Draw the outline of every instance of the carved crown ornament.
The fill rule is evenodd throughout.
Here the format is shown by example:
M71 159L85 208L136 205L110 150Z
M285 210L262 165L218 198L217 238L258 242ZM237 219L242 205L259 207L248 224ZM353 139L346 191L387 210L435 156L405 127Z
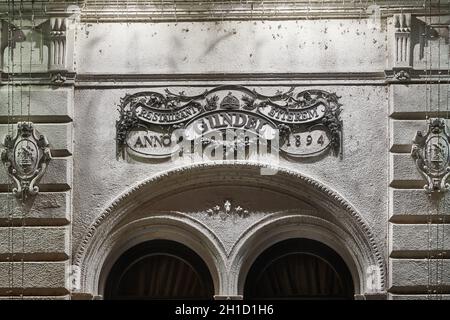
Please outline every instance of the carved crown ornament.
M231 200L225 200L223 204L224 205L217 205L210 209L206 210L206 213L210 216L219 216L224 222L227 218L232 217L239 217L244 218L248 216L249 216L249 211L245 209L238 205L239 206L233 206Z
M140 157L161 159L168 158L177 153L186 152L190 147L181 148L179 141L198 142L205 148L220 145L225 149L225 154L236 152L237 146L251 147L255 144L261 145L262 140L268 141L269 148L275 149L286 157L297 158L318 156L329 151L336 156L340 154L342 145L341 140L342 122L340 118L341 106L337 94L319 90L310 90L298 92L294 87L284 92L278 90L275 95L265 95L245 87L236 85L228 85L206 90L198 95L191 96L181 92L176 94L167 89L163 92L141 92L123 97L119 106L119 119L116 123L117 156L124 158L128 155ZM231 141L225 138L225 132L239 132ZM183 131L181 137L178 131Z
M8 135L5 138L1 154L1 159L7 170L9 177L13 180L15 187L11 190L15 196L23 199L30 195L36 195L39 191L39 187L36 185L45 172L49 162L51 159L51 155L48 142L45 136L38 133L31 122L19 122L17 125L17 131L15 137Z
M417 167L422 176L426 179L427 183L424 187L427 193L440 192L445 192L450 190L450 184L446 182L450 174L450 139L445 122L445 120L435 118L430 120L428 127L428 131L425 135L420 131L417 132L413 142L411 154L415 161Z

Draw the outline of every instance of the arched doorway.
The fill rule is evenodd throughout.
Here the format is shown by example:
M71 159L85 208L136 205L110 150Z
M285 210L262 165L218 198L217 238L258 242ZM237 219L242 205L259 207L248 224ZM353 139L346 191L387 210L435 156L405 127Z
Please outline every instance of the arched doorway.
M279 242L264 251L255 261L251 267L245 283L244 299L353 299L354 293L354 286L351 274L343 259L331 248L317 241L301 238L297 239L291 239Z
M213 299L214 290L212 278L205 263L193 250L178 242L165 240L152 240L137 245L126 251L114 264L107 278L105 290L105 299Z
M304 238L313 239L333 249L343 260L351 273L355 295L385 291L385 261L377 243L377 239L362 217L346 200L329 188L306 176L283 168L263 166L256 164L234 162L230 163L203 164L181 167L147 179L122 194L93 222L79 246L74 258L75 265L80 268L80 292L107 297L106 288L111 269L122 254L134 246L144 242L160 239L182 243L196 252L206 264L214 284L215 297L244 296L246 278L253 263L261 253L274 244L287 239ZM367 270L375 270L374 279L376 286L371 287L366 280ZM269 168L275 175L262 175L260 170Z

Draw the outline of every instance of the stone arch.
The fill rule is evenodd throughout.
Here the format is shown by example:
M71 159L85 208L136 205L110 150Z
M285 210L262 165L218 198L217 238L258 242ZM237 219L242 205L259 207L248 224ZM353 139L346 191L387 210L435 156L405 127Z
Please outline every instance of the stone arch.
M154 239L171 240L184 244L197 253L207 265L212 277L216 294L221 291L220 287L224 276L221 272L224 259L223 249L220 245L220 241L209 229L199 222L181 213L173 212L147 212L145 217L136 216L136 219L126 219L117 222L117 225L107 223L101 224L95 229L96 235L93 234L92 240L85 255L80 259L75 261L75 265L79 266L81 270L81 291L90 293L94 295L101 295L104 289L106 278L115 261L127 250L140 243ZM126 212L116 213L123 216Z
M74 263L81 268L81 291L99 294L102 289L102 273L105 274L115 257L133 245L157 236L169 240L182 241L199 254L209 267L214 281L216 295L235 295L241 291L242 278L250 261L272 243L291 237L307 237L328 243L349 262L357 287L355 293L365 293L369 290L364 282L366 269L374 265L379 269L380 291L385 291L385 277L386 271L385 258L380 251L372 232L359 213L340 195L324 185L300 173L283 168L256 163L236 161L219 161L207 163L201 163L177 168L149 178L137 184L114 200L93 223L85 235L74 256ZM268 215L247 229L233 246L231 251L227 251L219 238L204 223L181 212L153 212L141 209L152 199L190 189L196 186L208 187L217 183L219 177L221 183L237 184L241 183L254 184L261 188L270 188L299 198L316 206L319 214L311 215L293 211L276 213ZM261 240L261 235L268 231L278 234L280 238L265 242ZM245 248L252 244L258 245L252 256L245 253ZM269 175L260 175L262 169L277 174Z
M374 290L368 287L365 280L367 276L366 272L370 266L377 266L382 274L384 266L379 263L368 249L367 243L362 242L354 237L351 233L334 223L316 216L299 214L295 212L283 212L275 215L269 216L253 226L243 235L236 244L231 255L229 290L243 296L243 289L248 272L256 258L266 250L276 243L289 239L304 238L318 241L326 245L338 253L345 262L351 273L354 283L354 290L356 294L375 293L384 290L384 274L380 276L380 287ZM247 250L250 246L252 251Z

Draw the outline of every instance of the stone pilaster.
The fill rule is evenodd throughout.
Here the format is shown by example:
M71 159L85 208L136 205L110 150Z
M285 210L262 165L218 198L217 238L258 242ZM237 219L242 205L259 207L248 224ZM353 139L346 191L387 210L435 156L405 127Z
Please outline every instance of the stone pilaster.
M47 137L52 158L44 175L39 182L39 194L24 200L15 198L11 192L11 182L3 167L0 172L0 241L0 299L9 298L13 299L21 296L25 299L34 299L39 296L48 299L69 299L72 288L71 245L70 237L72 220L73 132L73 115L74 93L73 81L66 81L69 77L73 79L74 75L73 60L74 34L69 17L71 13L62 8L55 9L50 6L47 13L34 8L34 20L30 7L25 6L22 15L22 23L27 42L32 41L33 51L23 52L25 61L37 60L39 54L42 58L39 72L30 73L31 67L14 68L14 74L9 74L3 64L5 51L8 46L8 26L6 21L0 22L0 70L12 86L0 83L0 142L11 129L16 130L16 123L20 121L32 121L37 131ZM43 43L38 41L42 35Z
M411 153L414 138L417 131L422 131L425 135L428 129L426 117L444 117L444 112L438 112L436 106L446 104L446 94L438 94L438 84L428 84L422 82L413 84L394 83L390 84L390 168L389 245L389 299L448 299L448 289L450 285L449 262L450 244L448 240L450 235L448 212L450 205L450 193L446 193L438 195L427 193L424 187L427 183L417 169ZM427 104L432 104L434 112L427 110ZM442 93L447 89L447 85L440 84Z

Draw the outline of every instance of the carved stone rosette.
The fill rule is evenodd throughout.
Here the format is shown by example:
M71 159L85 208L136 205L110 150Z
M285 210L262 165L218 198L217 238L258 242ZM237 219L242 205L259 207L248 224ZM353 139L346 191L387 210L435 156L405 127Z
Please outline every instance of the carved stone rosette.
M39 192L39 188L36 184L45 172L49 162L51 159L51 155L48 142L45 136L38 133L34 128L33 123L29 122L19 122L17 125L17 132L15 138L8 134L5 138L2 152L1 153L1 159L5 166L10 177L13 181L15 185L12 191L15 196L20 198L25 198L29 195L35 195Z
M450 185L447 181L447 179L450 175L450 140L445 123L444 119L431 119L429 125L427 134L425 135L420 131L418 131L413 141L412 151L411 154L415 161L417 167L422 176L427 180L427 185L423 186L427 193L438 192L445 192L450 190Z

